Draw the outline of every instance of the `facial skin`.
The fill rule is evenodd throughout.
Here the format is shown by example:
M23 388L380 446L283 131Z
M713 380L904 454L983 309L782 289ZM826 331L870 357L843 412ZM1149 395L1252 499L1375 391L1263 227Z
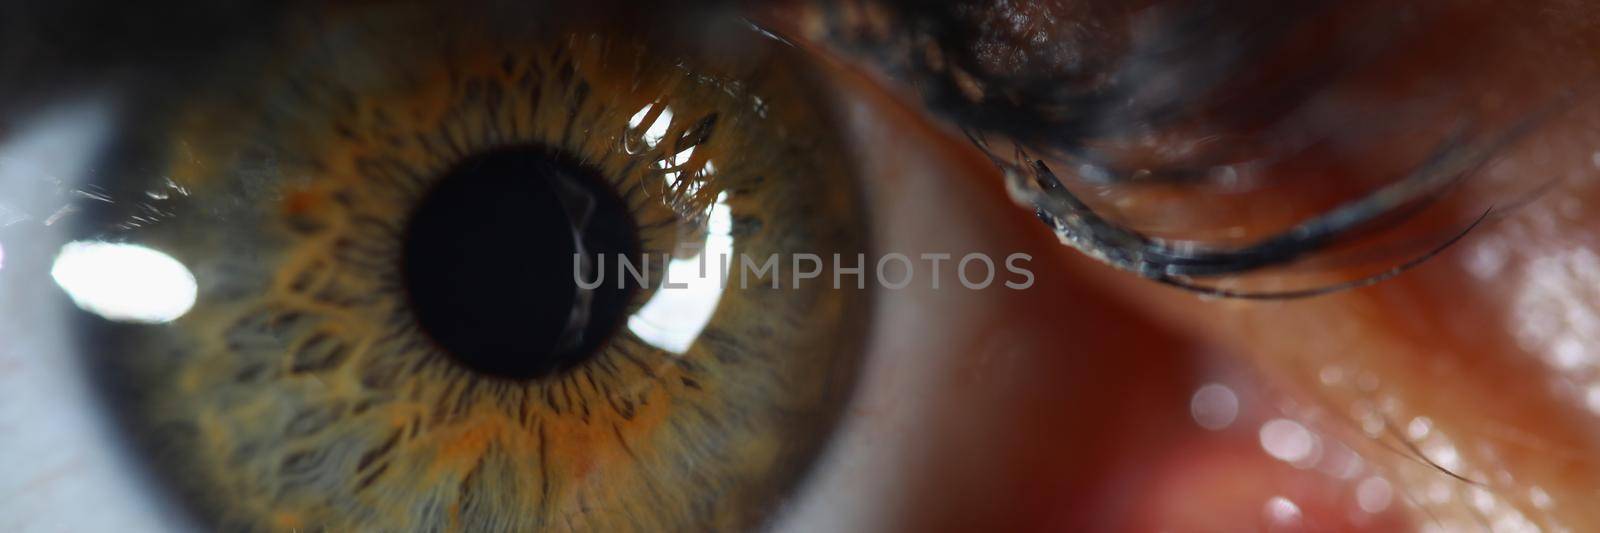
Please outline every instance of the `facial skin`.
M1474 230L1468 238L1423 266L1377 286L1310 299L1263 303L1207 299L1160 286L1086 259L1007 198L996 170L970 145L869 68L815 46L832 78L842 119L864 165L876 241L900 253L1029 253L1038 281L1030 290L932 290L923 284L881 293L862 382L830 449L774 527L781 531L1135 530L1214 531L1245 529L1402 531L1427 527L1590 531L1600 525L1590 501L1597 481L1595 412L1600 269L1589 204L1600 200L1593 183L1600 111L1582 95L1596 74L1597 9L1564 1L1458 3L1455 16L1347 85L1409 102L1430 89L1452 87L1451 104L1520 117L1569 87L1578 93L1570 105L1495 157L1479 176L1487 185L1449 198L1426 215L1448 223L1470 218L1517 183L1556 180L1536 199ZM7 468L0 484L0 528L26 531L91 529L110 524L160 529L169 516L148 514L140 488L124 482L127 459L91 440L118 438L97 428L92 402L40 400L39 396L82 394L71 365L58 363L46 329L0 346L0 391L7 391L0 426L25 429L50 420L81 420L86 433L39 431L24 439L0 438L0 454L41 458ZM1296 467L1263 452L1263 424L1289 418L1315 431L1317 462ZM1193 392L1208 381L1227 384L1240 398L1239 415L1220 432L1199 428L1190 412ZM36 259L8 238L4 268L21 271ZM1392 488L1386 504L1363 511L1375 499L1372 478ZM1291 188L1273 193L1292 204L1320 191ZM1298 519L1272 514L1276 497L1293 502ZM0 319L12 326L26 307L13 299ZM1278 217L1262 217L1250 231L1282 226ZM105 513L82 513L84 497L98 503ZM1204 209L1175 214L1204 224ZM2 280L12 295L20 278Z

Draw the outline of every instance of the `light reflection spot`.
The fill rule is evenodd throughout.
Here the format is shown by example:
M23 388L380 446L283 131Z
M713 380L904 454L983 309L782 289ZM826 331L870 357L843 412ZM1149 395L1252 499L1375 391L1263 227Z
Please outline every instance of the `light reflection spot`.
M1310 457L1316 445L1314 436L1302 424L1286 419L1274 419L1262 424L1259 433L1261 447L1271 456L1282 461L1293 463L1301 462Z
M1431 418L1426 417L1416 417L1408 424L1407 433L1411 440L1415 441L1419 441L1423 439L1430 433L1432 426Z
M665 107L651 124L647 126L642 139L650 149L656 147L666 135L671 124L673 115L670 107ZM652 106L647 105L630 118L629 129L635 129L639 127L652 109Z
M1388 481L1380 477L1370 477L1360 482L1356 489L1356 496L1358 505L1363 511L1374 514L1382 512L1388 509L1392 502L1393 496L1393 490Z
M725 286L727 273L721 262L732 254L733 246L731 212L727 204L727 192L719 194L708 216L707 233L700 252L693 257L671 260L667 266L666 283L672 283L671 287L663 285L651 297L627 322L629 331L648 344L675 354L685 353L712 318Z
M1469 489L1470 493L1470 498L1472 505L1480 511L1487 514L1493 512L1498 503L1495 497L1487 490L1481 487L1474 486Z
M1543 510L1549 510L1553 505L1553 501L1550 495L1540 487L1536 486L1529 489L1529 501L1537 508Z
M1300 508L1293 501L1281 496L1274 496L1267 501L1263 511L1268 524L1279 525L1293 525L1300 522L1302 515Z
M162 323L178 319L193 307L197 294L197 285L193 274L181 263L169 255L147 247L132 244L80 241L64 245L53 263L50 275L78 307L113 321L143 323Z
M1600 384L1590 384L1585 391L1585 405L1592 413L1600 415Z
M1190 409L1191 416L1196 423L1203 428L1214 431L1226 428L1234 422L1237 416L1239 408L1239 401L1236 394L1227 386L1215 383L1208 383L1198 388L1191 398Z
M1339 367L1330 365L1323 368L1319 371L1319 378L1322 384L1330 386L1340 384L1344 379L1344 370Z

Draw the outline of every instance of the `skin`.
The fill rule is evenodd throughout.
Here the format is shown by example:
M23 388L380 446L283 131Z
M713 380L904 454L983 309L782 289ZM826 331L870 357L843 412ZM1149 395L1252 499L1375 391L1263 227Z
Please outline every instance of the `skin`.
M1016 530L1220 530L1262 522L1262 503L1288 489L1311 524L1398 531L1404 519L1394 511L1351 517L1353 483L1275 461L1259 451L1253 425L1277 415L1266 404L1278 394L1264 390L1252 372L1218 355L1233 348L1200 336L1125 300L1124 290L1144 286L1062 247L1048 231L983 180L992 178L988 161L861 76L839 74L852 130L876 152L941 154L924 158L869 158L872 195L892 195L877 236L902 253L1029 253L1039 282L1029 290L920 290L886 291L859 396L831 450L781 530L853 530L962 531L986 527ZM1189 395L1203 382L1224 381L1250 397L1233 429L1212 433L1195 426L1188 413Z
M958 444L930 445L937 486L905 496L909 524L936 529L1000 523L1041 530L1084 525L1139 529L1214 530L1273 521L1227 511L1276 493L1316 493L1319 484L1346 495L1301 503L1301 528L1574 530L1592 530L1600 519L1589 503L1597 476L1593 394L1595 293L1593 214L1597 107L1586 93L1597 71L1590 57L1600 34L1590 22L1599 9L1556 2L1456 3L1434 11L1439 19L1408 34L1407 47L1363 67L1332 90L1369 95L1378 106L1434 106L1445 116L1474 116L1486 123L1509 124L1559 103L1524 136L1500 150L1466 186L1422 216L1420 224L1467 220L1490 204L1508 205L1535 183L1548 188L1496 215L1446 252L1396 280L1318 298L1266 303L1197 298L1088 261L1054 240L1020 211L986 213L979 227L1007 228L1008 237L985 245L1038 247L1041 271L1061 268L1034 292L995 298L999 313L976 312L966 335L1029 346L1014 356L995 356L996 349L974 341L945 379L971 386L975 397L1006 403L1007 416L979 415L1014 456L979 459L1013 466L982 468L991 478L971 483L944 466L974 459ZM1200 375L1234 364L1251 369L1289 415L1356 451L1391 487L1398 511L1348 524L1355 488L1326 477L1277 475L1271 463L1238 459L1254 442L1198 444L1173 413ZM996 196L998 173L936 125L917 152L945 154L940 162L899 161L898 174L917 177L962 175ZM1403 136L1369 159L1325 168L1316 179L1357 184L1416 147ZM1204 208L1188 209L1156 195L1131 195L1129 212L1162 212L1177 225L1206 222ZM1150 523L1091 517L1118 493L1157 508ZM1339 188L1312 185L1261 194L1258 199L1292 204L1338 197ZM1184 516L1182 503L1164 500L1162 487L1185 487L1187 497L1214 504L1210 512ZM1252 234L1283 226L1271 215L1241 223ZM1027 392L985 378L998 371L1034 386ZM1229 460L1239 460L1229 477L1205 478L1203 472ZM1406 124L1416 138L1444 131L1440 123ZM894 143L869 126L857 126L858 133L878 143ZM1105 401L1113 397L1156 399L1150 407ZM971 426L950 423L950 440L961 441ZM1152 448L1177 455L1173 462L1150 461ZM1106 468L1126 453L1137 467ZM982 410L982 403L963 398L958 409ZM1049 496L1037 496L1022 487L1052 487ZM1272 274L1247 280L1273 286ZM1149 433L1126 429L1133 418ZM1124 492L1129 485L1155 490Z

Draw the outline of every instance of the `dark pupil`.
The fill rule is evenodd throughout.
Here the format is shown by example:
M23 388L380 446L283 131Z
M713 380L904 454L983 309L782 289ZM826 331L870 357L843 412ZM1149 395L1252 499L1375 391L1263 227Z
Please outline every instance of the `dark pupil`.
M597 289L583 290L574 279L574 253L578 251L577 234L591 259L602 253L612 265L622 253L634 258L638 250L636 231L626 206L596 173L540 148L504 149L471 157L454 167L423 200L410 219L403 254L405 283L421 327L459 363L485 374L516 379L534 378L565 370L590 356L620 326L631 292L610 278ZM589 273L584 280L595 280L598 273Z

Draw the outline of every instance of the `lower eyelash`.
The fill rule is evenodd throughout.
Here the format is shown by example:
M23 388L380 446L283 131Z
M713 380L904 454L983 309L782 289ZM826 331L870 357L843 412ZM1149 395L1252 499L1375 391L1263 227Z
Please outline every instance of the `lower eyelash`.
M1194 283L1195 279L1233 276L1291 264L1323 252L1363 232L1399 225L1467 180L1492 159L1573 103L1568 95L1504 128L1487 134L1470 134L1468 125L1461 125L1426 161L1400 180L1297 223L1293 227L1243 246L1228 248L1211 247L1202 242L1157 240L1101 218L1057 179L1047 164L1019 148L1011 160L996 156L981 133L968 131L967 135L1006 175L1008 189L1017 203L1035 208L1043 219L1066 243L1103 262L1170 286L1209 296L1238 299L1277 300L1312 297L1376 284L1397 276L1428 261L1455 244L1486 221L1492 221L1538 197L1554 180L1484 209L1475 218L1435 239L1435 244L1379 272L1344 281L1298 289L1266 291L1241 291Z
M1204 241L1155 238L1101 214L1069 188L1051 164L1067 167L1071 182L1110 186L1135 183L1204 184L1210 170L1241 160L1259 164L1254 146L1230 134L1237 123L1246 132L1273 123L1354 68L1371 61L1401 36L1396 23L1356 16L1365 11L1335 12L1333 3L1166 3L1132 11L1038 4L1018 5L963 3L928 10L898 0L849 0L816 7L809 31L846 51L864 57L913 86L930 111L954 122L1002 172L1014 201L1036 212L1064 243L1104 263L1177 288L1215 297L1272 300L1310 297L1375 284L1421 265L1521 200L1506 201L1436 235L1425 248L1374 273L1306 288L1265 291L1237 290L1199 282L1297 265L1369 232L1391 229L1442 197L1567 102L1558 102L1500 130L1478 133L1463 124L1409 174L1392 183L1245 245L1223 246ZM1145 152L1170 128L1213 141L1177 150L1182 160L1166 161ZM1285 49L1303 51L1299 33L1315 33L1314 65L1268 75ZM1134 153L1157 160L1121 165L1113 148L1124 144L1138 147ZM1229 89L1234 76L1271 87L1243 97ZM1308 23L1327 17L1330 28L1357 27L1347 35ZM1249 101L1227 107L1212 100ZM1062 50L1070 50L1073 61L1062 63Z

